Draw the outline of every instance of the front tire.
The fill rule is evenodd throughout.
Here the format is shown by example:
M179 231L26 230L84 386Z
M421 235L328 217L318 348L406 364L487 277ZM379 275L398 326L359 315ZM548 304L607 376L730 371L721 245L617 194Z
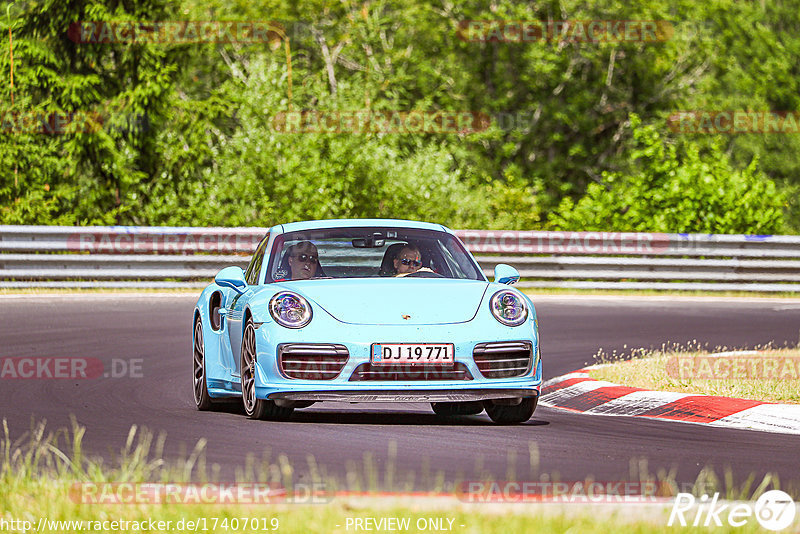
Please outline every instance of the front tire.
M203 334L202 321L198 315L194 326L193 347L193 366L194 376L193 383L194 397L197 409L201 411L206 411L211 410L214 404L208 392L206 376L206 365Z
M521 403L514 406L494 404L491 400L483 401L484 408L492 421L498 424L517 424L522 423L530 419L533 414L538 403L538 397L523 398Z
M255 329L252 319L248 319L243 333L241 355L241 376L242 396L245 413L251 419L287 419L292 413L294 408L277 406L273 401L266 399L257 399L255 389L255 367L257 355Z
M484 409L483 404L479 401L473 402L434 402L430 404L433 410L437 415L445 417L459 416L476 415L481 413Z

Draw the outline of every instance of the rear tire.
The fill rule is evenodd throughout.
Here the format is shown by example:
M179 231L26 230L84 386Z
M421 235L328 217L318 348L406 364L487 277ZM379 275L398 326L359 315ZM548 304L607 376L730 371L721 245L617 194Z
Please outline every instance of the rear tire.
M273 401L266 399L257 399L255 393L255 367L257 355L256 347L255 330L252 320L248 319L243 333L241 355L241 362L240 371L243 403L246 415L251 419L286 419L293 413L293 408L277 406Z
M206 365L202 322L199 315L195 322L193 340L193 372L194 377L193 381L194 397L197 409L201 411L207 411L213 408L214 403L208 392L206 374Z
M533 414L538 403L538 397L523 398L520 404L512 406L494 404L491 400L483 401L483 405L487 413L492 421L498 424L517 424L522 423L530 419Z
M445 417L460 416L475 415L480 414L484 409L484 405L479 401L472 402L434 402L430 404L433 410L437 415Z

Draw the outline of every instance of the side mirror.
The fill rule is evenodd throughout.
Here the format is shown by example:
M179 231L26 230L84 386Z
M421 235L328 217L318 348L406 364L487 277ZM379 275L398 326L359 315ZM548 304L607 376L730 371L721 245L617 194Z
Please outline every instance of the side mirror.
M241 294L245 292L247 285L244 277L244 273L243 269L237 266L231 266L223 269L215 276L215 283L220 286L230 288Z
M501 284L512 285L520 280L520 275L516 268L506 264L498 264L494 270L494 281Z

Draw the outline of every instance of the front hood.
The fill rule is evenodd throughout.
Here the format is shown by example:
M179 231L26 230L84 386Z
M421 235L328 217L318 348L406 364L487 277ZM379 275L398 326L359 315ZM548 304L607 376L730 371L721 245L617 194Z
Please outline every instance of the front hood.
M467 322L475 317L489 283L483 281L417 278L385 279L341 279L280 282L282 287L295 291L326 311L336 319L344 323L374 325L400 325L445 324Z

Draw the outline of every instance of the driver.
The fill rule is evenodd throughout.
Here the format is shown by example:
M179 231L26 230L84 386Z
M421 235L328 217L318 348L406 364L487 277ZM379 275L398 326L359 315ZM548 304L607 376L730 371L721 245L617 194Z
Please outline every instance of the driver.
M422 267L421 254L417 246L413 244L409 243L402 248L394 259L393 264L395 270L396 276L403 276L417 272Z
M292 246L288 253L289 254L288 261L292 280L296 280L311 279L316 275L318 263L318 255L317 248L311 241L303 241Z

